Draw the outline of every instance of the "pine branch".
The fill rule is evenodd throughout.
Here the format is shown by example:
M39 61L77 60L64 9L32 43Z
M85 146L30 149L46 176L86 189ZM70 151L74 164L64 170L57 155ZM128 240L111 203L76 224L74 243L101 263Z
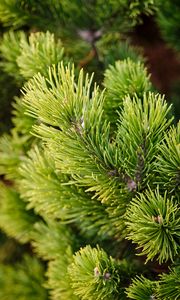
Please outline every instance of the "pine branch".
M16 152L18 151L14 149L14 154L13 151L12 142L10 137L9 135L5 135L1 137L0 142L0 150L1 154L0 159L0 174L2 175L6 174L8 180L8 176L10 179L15 177L16 168L19 163L19 153ZM12 154L13 152L13 156Z
M14 101L12 104L13 109L12 110L12 122L15 128L16 128L16 132L17 132L22 135L28 137L28 135L30 140L34 140L34 138L30 133L32 130L32 128L35 123L35 119L25 114L25 108L21 97L16 97L15 96ZM13 138L13 134L12 133L11 138Z
M22 31L16 32L10 31L4 34L1 42L0 49L2 60L1 65L5 72L6 72L10 75L13 76L18 84L22 84L22 77L19 71L18 62L17 64L17 59L21 54L20 40L26 39L25 33Z
M63 255L66 252L67 248L78 249L78 242L75 238L75 234L72 232L71 228L63 224L58 221L49 221L49 219L46 223L44 222L37 222L34 226L34 230L32 234L32 240L33 240L32 244L37 254L42 258L46 260L53 260L58 257Z
M96 298L97 300L110 299L126 299L124 291L128 280L128 276L133 273L132 272L125 261L120 262L116 262L112 257L108 257L105 251L101 250L99 247L95 248L91 248L89 245L84 248L80 249L80 251L75 254L73 262L68 269L72 281L72 285L75 294L79 296L83 300L92 299Z
M47 278L45 285L46 288L49 289L50 296L52 300L61 299L67 300L69 299L73 300L77 299L72 290L70 283L70 279L67 270L68 266L72 261L73 249L75 250L79 247L78 243L77 238L75 240L75 235L69 227L60 223L56 221L47 221L47 223L41 222L35 223L34 230L32 236L33 241L32 244L37 254L44 259L48 261L48 266L46 274Z
M164 142L159 145L159 149L160 151L156 161L155 164L157 175L157 180L155 183L160 185L161 190L167 190L171 195L175 194L175 195L179 200L180 182L180 121L177 126L178 127L172 127L170 131L165 135L165 137Z
M45 140L53 158L55 158L57 169L66 174L70 175L74 178L70 183L77 184L86 187L88 192L94 193L94 197L98 197L103 204L109 201L111 208L114 201L116 203L113 210L108 208L108 212L113 223L113 218L117 228L122 231L123 223L122 219L127 201L127 194L129 191L126 187L126 182L120 178L123 176L116 174L118 159L118 154L115 143L111 142L109 134L109 125L102 120L103 97L95 86L93 93L90 95L90 83L87 76L83 87L83 74L81 71L77 85L75 82L73 72L61 66L58 70L58 77L55 72L55 69L51 69L49 75L50 80L39 75L28 83L25 89L26 92L24 102L27 109L27 113L31 116L37 118L42 121L42 125L34 127L37 135ZM50 90L46 82L50 83L52 87ZM121 205L118 204L118 211L117 204L121 200Z
M27 134L23 136L21 134L17 133L15 129L12 130L12 135L3 135L0 139L0 174L4 176L5 176L6 179L11 180L17 180L19 172L17 171L19 166L21 162L25 157L26 152L28 151L31 145L32 141L32 137L28 134Z
M113 0L109 1L59 0L30 1L24 0L0 0L0 19L4 26L11 26L15 29L25 26L25 31L32 32L29 36L20 31L5 33L0 48L2 61L1 66L7 74L12 74L20 87L24 81L29 80L23 89L23 96L16 98L13 107L13 128L9 134L2 137L0 141L0 174L7 185L0 184L1 195L0 206L0 226L4 232L24 244L28 242L32 245L31 254L39 256L43 262L28 256L20 263L11 267L0 264L0 299L8 300L14 297L21 300L40 299L47 299L47 289L51 300L91 300L147 299L169 300L180 299L179 279L180 222L179 201L180 156L179 152L180 136L180 124L170 127L173 119L170 113L170 108L162 96L150 92L153 88L143 58L123 41L122 34L142 21L140 16L153 14L157 5L153 0ZM97 72L96 77L100 83L105 67L104 91L93 82L94 77L84 73L72 65L68 57L72 56L74 61L86 64L87 69ZM144 255L153 262L144 266ZM163 270L168 273L157 276ZM138 256L133 252L136 245ZM36 32L42 28L46 33ZM42 276L46 272L46 283ZM90 56L85 55L93 48ZM159 266L165 262L165 266Z
M47 150L41 151L36 147L35 149L30 151L29 154L30 158L26 159L20 166L20 172L21 178L19 181L19 189L23 197L28 203L27 208L36 210L34 211L45 218L58 219L66 223L75 223L81 230L82 234L94 235L98 234L99 238L106 236L114 236L117 229L109 226L111 219L107 211L106 212L107 207L94 199L91 199L91 195L73 185L67 184L69 181L69 177L56 170L54 159Z
M151 90L152 88L150 81L150 77L147 73L147 69L143 66L145 65L139 61L138 62L134 62L128 58L128 59L121 61L117 61L114 66L112 65L107 69L105 73L104 86L106 87L106 91L105 110L111 121L114 122L114 113L116 110L120 111L123 104L123 100L127 95L131 98L135 96L135 95L139 98L143 98L143 94ZM116 120L118 118L118 114L117 116Z
M1 193L0 212L0 227L10 236L15 238L22 243L25 243L29 241L31 237L31 231L32 233L34 223L38 220L37 216L31 211L32 212L27 212L26 210L26 206L22 199L21 199L19 195L13 188L7 187L2 184L0 186Z
M120 158L120 162L131 181L134 187L134 190L143 188L152 181L152 177L154 173L154 167L153 163L159 150L159 146L164 137L164 133L169 127L172 122L172 118L169 118L169 114L170 108L165 101L163 96L157 95L153 93L144 94L142 101L137 96L132 99L129 96L124 99L122 112L121 112L118 126L117 139L118 149L121 154Z
M48 67L54 64L57 65L62 59L64 54L64 50L61 41L59 40L56 41L54 35L47 31L46 33L41 32L33 33L32 32L28 38L22 31L16 32L11 31L4 34L2 42L0 49L3 60L2 65L5 71L10 74L13 75L20 84L24 81L32 77L39 72L42 74L47 75L48 73Z
M128 298L136 300L156 300L156 292L157 282L149 280L143 276L140 276L133 279L132 283L126 290Z
M48 299L46 290L43 286L44 282L44 268L42 264L37 258L26 255L22 262L18 262L14 265L0 265L0 297L2 300L11 299L25 300L24 299L32 300L36 299L40 300L44 300Z
M63 58L64 50L62 44L60 40L55 40L54 34L48 32L44 33L39 32L37 33L32 33L29 37L28 43L25 39L21 39L20 45L21 49L21 55L17 58L17 62L20 69L20 72L24 79L28 79L32 77L39 72L44 75L47 75L47 71L49 66L53 65L57 65Z
M178 266L174 267L169 274L163 274L160 276L160 280L159 284L158 293L157 292L159 299L161 299L165 300L172 299L179 299L180 295L180 267Z
M140 249L141 251L138 255L147 255L146 263L148 260L157 259L160 264L164 261L171 260L173 261L178 254L179 249L180 245L180 219L179 208L176 199L172 198L168 198L167 192L162 197L157 189L156 193L150 190L143 194L141 194L133 199L126 213L127 221L127 228L129 232L127 238L138 244L137 249Z
M77 84L75 82L73 70L65 69L62 65L58 70L58 76L55 75L55 69L51 69L49 75L50 80L46 79L40 75L29 82L25 89L26 92L24 102L28 113L33 117L40 119L44 124L34 127L39 137L43 137L52 156L55 160L55 165L57 169L66 174L72 176L74 180L69 182L83 186L103 203L109 205L107 211L113 224L122 232L124 226L123 221L123 217L126 207L132 196L132 194L140 185L141 189L148 181L153 169L153 163L159 143L162 139L164 132L172 121L167 119L169 109L163 99L159 96L154 96L154 94L144 95L143 102L136 98L132 101L129 97L125 99L120 121L118 128L118 133L115 142L111 140L109 128L109 124L103 121L102 115L103 103L103 95L99 96L99 91L95 88L91 98L90 95L90 83L87 77L83 88L83 75L81 72ZM65 103L63 94L70 95ZM47 86L47 82L52 85L52 90ZM131 148L129 145L131 139ZM53 80L54 76L57 81Z
M60 255L55 259L49 262L48 267L48 271L47 269L46 275L48 279L45 286L49 291L50 297L53 300L60 300L58 299L67 300L78 300L79 298L74 293L74 291L71 286L70 276L69 276L67 268L72 262L72 252L70 248L67 248L63 255Z

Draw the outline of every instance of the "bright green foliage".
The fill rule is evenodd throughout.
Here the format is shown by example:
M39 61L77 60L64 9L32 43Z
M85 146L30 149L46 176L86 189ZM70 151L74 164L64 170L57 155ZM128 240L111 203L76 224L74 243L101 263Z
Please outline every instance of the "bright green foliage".
M154 192L148 191L144 194L140 194L140 196L133 199L126 213L127 217L127 225L129 233L127 237L128 239L132 239L133 242L138 244L138 248L142 248L141 255L147 254L147 261L152 259L156 256L160 263L169 259L173 260L179 252L180 244L180 217L179 208L174 198L168 198L167 194L161 196L158 191Z
M105 35L117 35L117 31L126 31L132 28L136 24L141 21L142 14L147 15L153 14L155 10L156 4L154 0L136 0L129 2L129 0L94 1L74 0L76 1L64 0L59 2L59 0L32 1L22 0L0 0L0 19L2 26L6 27L3 32L10 27L10 31L5 33L1 41L0 50L2 60L0 64L7 73L15 78L17 86L21 86L22 82L39 71L47 73L47 68L43 65L55 64L62 59L63 49L59 38L62 38L65 49L65 54L73 58L74 62L83 67L90 72L98 71L95 77L99 83L102 78L102 73L110 60L112 64L116 60L121 58L122 49L128 48L123 46L124 42L120 42L118 37L118 47L114 46L112 52L109 46L102 42L99 48L98 43L99 39L103 41ZM7 112L1 112L0 115L3 114L3 124L1 124L1 131L9 129L10 125L9 105L4 104L0 108L4 107ZM5 101L9 104L12 98L10 90L17 95L17 91L13 83L11 88L9 83L9 92L6 97L7 89L5 92L5 100L0 93L1 98L1 102ZM6 75L1 75L1 81L2 85L1 90L2 94L8 79ZM55 34L55 40L53 34L37 33L39 30L51 32ZM125 57L131 56L138 56L130 50ZM17 31L11 31L21 29L27 33ZM104 49L109 49L105 56Z
M12 104L13 108L12 113L12 122L15 128L16 128L16 132L25 136L31 140L32 140L32 136L30 134L32 127L35 123L35 120L26 114L25 113L25 108L21 97L15 97L14 101Z
M42 124L34 127L37 134L42 136L47 143L48 148L51 152L57 168L62 172L73 176L73 181L88 188L87 191L95 193L94 197L97 197L104 203L108 201L120 201L119 196L127 191L119 191L119 186L125 187L124 180L119 181L111 175L113 170L117 170L119 157L115 143L110 143L109 128L109 124L103 121L102 114L103 96L96 87L90 97L90 84L87 76L83 87L83 72L79 74L78 84L74 83L74 78L70 76L70 69L65 70L62 65L58 70L58 78L54 81L55 69L50 70L50 80L39 75L29 82L26 88L26 93L24 99L28 114L37 118L47 124ZM119 209L119 216L124 213L124 204L122 200L122 205ZM52 89L51 91L46 82L51 83ZM43 85L43 89L37 89ZM68 92L69 98L65 97ZM61 130L53 127L58 126ZM65 103L64 98L68 100ZM48 111L45 106L49 107ZM50 127L48 125L54 125Z
M12 188L6 187L5 185L1 184L0 188L1 192L0 207L0 227L10 236L15 238L21 242L24 243L30 240L31 236L31 232L33 229L33 225L35 223L38 218L32 211L27 213L25 203L21 200L19 194Z
M150 182L154 167L153 162L158 152L158 147L162 140L165 132L173 120L168 118L168 116L170 109L162 96L154 93L148 93L143 95L143 99L141 100L137 97L130 98L128 95L124 100L123 105L123 109L120 115L119 119L117 137L116 139L119 147L119 152L121 153L120 160L124 170L128 177L127 180L134 180L137 188L141 190L146 184Z
M55 66L49 69L48 77L45 77L40 74L37 75L31 80L27 83L24 89L25 92L24 103L27 109L27 113L34 118L38 118L40 122L63 129L68 129L73 123L73 121L76 126L76 122L80 122L80 119L84 117L82 114L86 115L86 107L88 103L90 96L90 91L92 79L88 77L88 75L84 78L82 69L76 84L75 79L74 68L64 67L62 63L56 68ZM93 106L96 105L96 109L101 104L102 100L102 95L99 100L99 91L95 87L93 95L96 101L89 105ZM87 122L94 121L95 116L91 115L91 119ZM30 106L30 109L27 107Z
M123 226L122 217L125 212L125 207L129 202L132 192L136 190L141 190L150 180L154 170L154 159L158 151L158 147L163 137L164 132L172 122L168 118L169 108L161 96L152 94L144 95L142 100L135 98L125 97L118 127L117 136L113 143L110 139L110 125L104 121L102 113L103 105L104 101L102 93L95 87L91 95L90 92L91 81L87 77L83 80L83 73L81 72L76 83L73 71L68 68L64 68L62 65L58 67L57 74L55 68L50 69L48 78L38 75L27 84L25 91L24 103L29 115L38 119L41 124L34 127L35 133L43 138L55 162L54 167L61 172L73 177L70 183L77 183L85 187L89 187L86 191L95 193L93 198L97 197L103 203L107 206L106 210L117 228L121 231ZM32 190L30 177L23 186L27 184ZM36 196L34 199L37 208ZM68 182L70 178L63 179ZM23 176L28 173L25 171ZM72 207L76 207L75 203Z
M26 79L33 77L36 73L41 72L41 74L46 74L48 67L61 61L63 57L63 49L62 44L59 39L56 43L54 35L48 32L44 33L38 32L37 33L31 34L29 38L29 43L24 39L21 40L20 45L21 51L21 55L17 57L17 62L20 69L20 74Z
M25 300L25 299L32 300L44 300L48 299L47 296L47 292L45 288L43 288L44 280L44 268L42 265L35 257L25 256L22 262L19 262L14 265L0 265L0 298L3 300L8 300L12 299Z
M36 212L46 217L51 217L53 220L58 218L62 220L68 220L68 205L71 209L71 203L79 201L81 196L76 189L69 186L62 184L68 181L68 178L62 174L55 172L55 163L53 157L51 157L47 151L43 155L43 150L39 151L37 147L29 153L29 158L21 164L20 173L22 177L20 189L21 189L21 193L24 197L29 203L28 208L34 208Z
M62 44L60 40L56 41L54 35L48 32L44 33L40 32L35 33L31 33L28 39L24 33L20 31L15 32L11 31L4 34L2 44L0 48L1 54L4 60L1 64L6 72L12 75L18 80L28 79L32 77L37 73L40 72L45 75L47 74L48 67L61 61L63 57L63 52L64 52Z
M127 153L128 150L127 145L129 141L128 137L122 133L131 134L131 126L139 133L134 136L131 155L133 160L137 159L138 144L141 145L149 134L151 133L155 146L162 138L162 133L168 126L170 122L166 122L166 116L169 110L166 103L164 103L160 96L149 95L148 97L144 96L143 105L137 97L132 103L130 98L124 99L124 109L122 113L121 122L118 127L118 132L116 144L110 141L110 125L103 121L102 109L104 101L102 93L95 87L91 97L90 93L90 83L87 77L83 87L83 75L81 72L78 80L78 84L74 83L74 78L70 80L71 75L70 70L59 67L57 77L54 69L51 69L47 79L39 75L30 81L25 89L26 92L24 102L29 115L38 119L41 124L34 127L37 134L42 136L45 141L48 141L48 146L53 152L53 158L57 158L57 167L60 166L60 170L68 174L79 174L78 181L88 185L88 178L83 176L84 173L86 176L89 168L89 176L93 173L97 176L100 167L105 171L109 181L110 174L108 172L121 167L125 164L124 157L121 160L121 155L117 151L117 142L123 153L123 144ZM84 156L76 154L78 150L82 152L83 148ZM147 154L151 154L147 140ZM94 152L89 148L94 144ZM125 153L123 154L129 158L131 154ZM64 101L67 93L69 93L68 99ZM135 160L134 172L137 166L137 162ZM150 107L148 104L149 100L153 103ZM50 89L47 83L51 84L52 89ZM65 145L66 142L67 146L62 148L61 144ZM75 149L71 149L74 142ZM134 123L130 124L133 117ZM143 129L139 130L142 126L143 121ZM99 160L99 167L96 166ZM50 127L42 123L47 123ZM60 132L56 126L62 130ZM151 162L152 157L148 158ZM67 154L69 158L66 161ZM46 107L50 107L48 111ZM56 79L56 84L53 83ZM114 180L112 179L112 185Z
M140 98L142 98L144 93L151 90L150 76L147 73L147 71L142 62L134 62L128 58L127 60L117 61L114 66L111 66L106 70L105 75L104 85L107 89L106 94L105 109L110 117L112 122L114 118L114 112L121 109L123 102L124 97L128 94L131 98L136 95Z
M67 227L58 222L54 221L50 221L46 224L41 222L35 224L35 229L32 235L33 241L33 245L37 253L44 259L49 261L46 274L47 280L44 287L48 288L50 294L52 299L56 300L61 299L66 300L70 299L74 300L78 298L74 294L70 284L70 280L67 268L72 261L73 253L72 246L76 245L75 237L72 231Z
M92 231L94 235L96 231L98 235L106 234L113 235L115 228L111 228L106 224L108 219L110 220L105 205L103 206L89 195L81 189L77 189L74 185L67 184L69 177L56 170L55 172L55 163L53 157L51 157L48 151L40 151L37 147L29 153L29 158L22 163L20 167L20 174L22 178L20 181L20 191L25 200L29 202L28 207L29 209L34 208L35 212L46 218L59 219L67 223L77 222L83 232L88 230L89 234ZM88 219L83 217L88 216ZM44 189L46 185L47 189Z
M84 177L89 171L89 177L93 173L99 174L97 164L94 160L97 156L97 162L103 161L106 154L103 148L103 144L100 149L100 138L102 143L106 143L109 135L109 125L106 123L102 123L102 115L103 95L96 86L90 95L91 83L92 79L87 77L83 78L83 72L81 71L76 85L73 73L70 68L66 69L62 66L59 66L57 76L55 69L51 69L47 79L39 75L29 82L25 89L26 92L24 100L25 105L29 114L39 119L42 124L34 127L38 135L42 135L45 140L49 140L49 147L51 147L53 152L53 156L57 161L57 166L63 173L78 175L77 181L85 180L85 184L88 185L88 176ZM110 155L106 160L106 165L110 164ZM87 145L94 145L94 151ZM107 151L114 151L110 145ZM69 151L69 160L65 159ZM62 148L61 143L68 145ZM56 155L54 152L54 146L56 149ZM52 85L50 90L48 84ZM69 147L70 144L75 146ZM97 132L96 136L93 135ZM104 168L102 164L102 169Z
M132 97L136 94L139 98L141 98L145 92L149 91L151 87L150 77L147 72L147 70L141 62L134 62L130 59L126 59L128 60L116 61L115 66L111 66L106 70L105 75L105 82L104 84L107 89L108 96L112 99L112 100L117 101L124 98L127 94L131 97Z
M84 247L74 256L74 262L70 266L68 270L71 277L72 282L72 286L75 291L75 294L79 296L81 300L94 299L98 300L102 299L119 299L119 295L124 300L123 289L121 291L119 287L121 279L120 272L124 272L124 267L121 271L121 265L110 257L102 250L98 248L92 248L89 246ZM123 276L127 276L124 273Z
M51 260L54 259L60 255L64 256L63 255L66 251L68 247L70 247L76 243L75 241L75 237L71 229L67 226L57 221L47 221L47 224L42 222L37 222L34 226L34 230L32 234L33 243L33 247L34 247L36 252L42 257L47 260Z
M70 277L68 273L68 267L72 262L73 254L71 248L67 248L65 252L58 256L53 260L49 262L48 267L46 274L48 280L45 286L45 287L49 289L50 299L57 300L61 299L63 300L67 300L69 299L74 300L78 300L79 298L74 294L74 290L72 289L71 284Z
M142 276L141 277L137 277L134 279L133 279L132 283L127 289L127 294L128 298L136 300L152 300L156 299L155 292L156 286L156 282L150 280Z
M158 182L161 188L162 189L166 190L171 194L175 193L177 198L179 199L180 193L180 139L180 121L177 125L177 127L173 127L168 133L165 137L164 141L163 142L159 147L160 153L157 158L156 165L157 172L159 175L160 173Z
M30 138L28 127L36 137L26 148L20 161L18 152L17 160L7 173L8 160L2 169L13 178L17 166L18 170L15 180L24 208L33 210L44 219L34 225L33 220L29 237L38 255L47 261L47 279L46 286L50 291L51 299L107 299L126 299L125 289L130 285L131 275L139 274L139 268L132 272L130 265L137 264L138 258L133 258L131 262L109 257L103 249L93 248L88 244L98 243L103 246L110 242L115 247L121 246L126 237L141 248L140 255L146 255L147 260L156 260L160 263L169 260L175 260L179 252L180 218L176 196L177 190L171 190L171 197L161 189L154 191L157 182L163 182L168 181L164 175L163 169L158 166L164 161L164 155L170 151L174 154L175 167L178 169L177 151L172 151L178 144L178 129L173 128L168 131L171 124L170 109L162 96L143 91L141 95L124 93L116 130L112 133L111 123L106 120L106 115L103 110L106 99L103 91L92 83L93 79L81 71L77 76L72 65L65 67L62 63L49 68L47 77L41 74L35 75L24 87L22 100L18 99L15 105L17 109L13 121L18 125L18 118L25 113L26 117L31 119L21 118L27 125L23 131L23 125L16 128L26 139ZM149 297L154 297L154 284L144 278L144 290L141 284L142 280L135 282L127 292L131 297L140 297L141 293L148 293ZM128 64L136 70L137 64L128 59ZM38 139L42 141L42 145L39 141L26 155L31 144L36 144ZM88 245L73 256L74 252L86 244ZM131 244L128 256L134 257ZM128 82L126 77L123 73L122 81ZM109 247L105 246L108 250L116 255L116 251L111 251ZM121 255L124 256L126 252L120 250ZM11 157L11 150L7 157ZM144 191L149 186L149 191Z
M0 139L0 173L1 175L5 175L6 179L17 179L18 175L18 173L17 169L19 165L23 160L25 156L26 151L29 149L31 142L31 138L28 134L23 136L19 134L14 130L13 130L11 136L6 134L7 135L3 135Z
M70 284L70 280L67 268L69 264L71 264L73 256L73 251L72 247L78 246L74 235L72 230L59 222L55 221L47 221L47 223L41 222L36 223L34 227L34 231L32 235L33 240L32 244L36 252L39 256L48 261L48 265L46 275L48 279L44 286L49 289L52 299L62 299L66 300L71 299L73 300L77 298L73 293L73 291Z
M13 32L4 35L1 50L4 70L13 74L19 84L28 79L22 90L22 96L16 97L13 106L13 128L9 134L2 137L0 143L0 173L7 185L0 186L2 197L0 201L0 227L8 234L23 243L28 242L32 247L26 246L32 254L38 256L42 259L41 263L35 259L27 258L32 274L26 266L26 273L19 271L22 267L17 267L17 280L11 282L16 299L46 299L46 289L49 293L48 300L91 300L160 299L164 297L174 300L169 285L173 285L172 280L166 280L167 276L176 276L177 270L159 277L159 264L165 262L169 268L172 260L178 265L180 238L179 189L179 125L172 126L171 109L161 95L152 92L152 86L143 59L138 55L121 38L115 27L124 31L139 21L140 13L150 14L155 7L153 1L130 1L123 0L99 1L39 1L19 1L7 0L0 2L0 17L6 25L11 24L16 28L26 24L27 31L34 32L40 28L51 30L55 35L48 33L23 33ZM2 295L6 295L6 282L8 277L15 279L8 267L2 266L5 280L0 280L3 284ZM95 76L89 76L84 69L79 71L80 66L95 70ZM67 52L71 57L75 51L75 67L71 62L67 63ZM178 299L180 290L174 285L174 295ZM151 265L144 266L144 260L152 260ZM104 92L102 88L102 79L105 67ZM99 88L96 84L94 78L98 78ZM12 296L8 294L5 300L10 300ZM111 40L112 36L115 42L112 47ZM39 284L34 285L34 277ZM45 284L42 274L46 275ZM44 263L45 269L41 268Z
M174 268L173 268L169 274L162 274L160 277L160 283L158 289L158 298L161 299L166 300L173 299L177 300L180 299L180 267L178 266Z
M9 31L3 35L3 40L1 41L0 50L2 59L4 60L6 60L1 62L1 66L3 67L4 71L11 75L11 76L15 77L16 81L22 81L21 75L19 73L18 69L19 69L17 61L18 56L22 55L21 54L21 50L20 41L26 39L25 33L22 31L17 32ZM13 52L12 50L13 48Z

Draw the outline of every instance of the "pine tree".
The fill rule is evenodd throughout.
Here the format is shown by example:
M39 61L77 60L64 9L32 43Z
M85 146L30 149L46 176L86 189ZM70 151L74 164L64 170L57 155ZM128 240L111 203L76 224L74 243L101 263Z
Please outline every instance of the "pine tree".
M171 106L167 102L154 88L143 58L125 39L125 32L139 22L141 14L149 14L158 10L153 1L118 1L60 1L47 1L42 2L5 0L0 2L0 18L3 24L12 28L4 34L0 48L2 60L1 65L4 72L12 76L21 90L20 94L15 97L13 104L12 130L0 138L0 174L3 178L0 187L1 192L0 207L0 228L11 239L7 240L3 233L0 241L2 254L11 245L7 259L3 254L0 263L0 295L2 300L19 299L87 300L134 299L140 300L149 299L168 300L180 299L180 267L179 263L180 245L180 123L175 124ZM118 32L119 27L122 33L121 40ZM17 259L12 261L13 255L17 255ZM23 255L16 254L22 250Z

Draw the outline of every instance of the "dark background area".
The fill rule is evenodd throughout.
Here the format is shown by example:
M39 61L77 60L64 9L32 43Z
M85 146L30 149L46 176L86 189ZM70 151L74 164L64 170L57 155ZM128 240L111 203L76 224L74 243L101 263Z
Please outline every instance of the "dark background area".
M174 107L174 111L177 122L180 117L180 58L179 53L170 47L163 39L160 31L153 17L148 17L144 16L142 24L135 27L134 31L130 33L130 36L134 45L142 47L145 58L146 57L148 69L151 74L151 79L155 87L160 93L165 94L166 100L172 102Z

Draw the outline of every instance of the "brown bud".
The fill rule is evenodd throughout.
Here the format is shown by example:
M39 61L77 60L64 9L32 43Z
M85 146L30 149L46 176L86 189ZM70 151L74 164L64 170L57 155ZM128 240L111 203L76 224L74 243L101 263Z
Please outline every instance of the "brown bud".
M157 223L162 224L163 223L163 219L162 216L158 215L159 216L152 216L152 220Z
M95 267L94 270L94 276L97 277L101 274L100 273L98 267Z

